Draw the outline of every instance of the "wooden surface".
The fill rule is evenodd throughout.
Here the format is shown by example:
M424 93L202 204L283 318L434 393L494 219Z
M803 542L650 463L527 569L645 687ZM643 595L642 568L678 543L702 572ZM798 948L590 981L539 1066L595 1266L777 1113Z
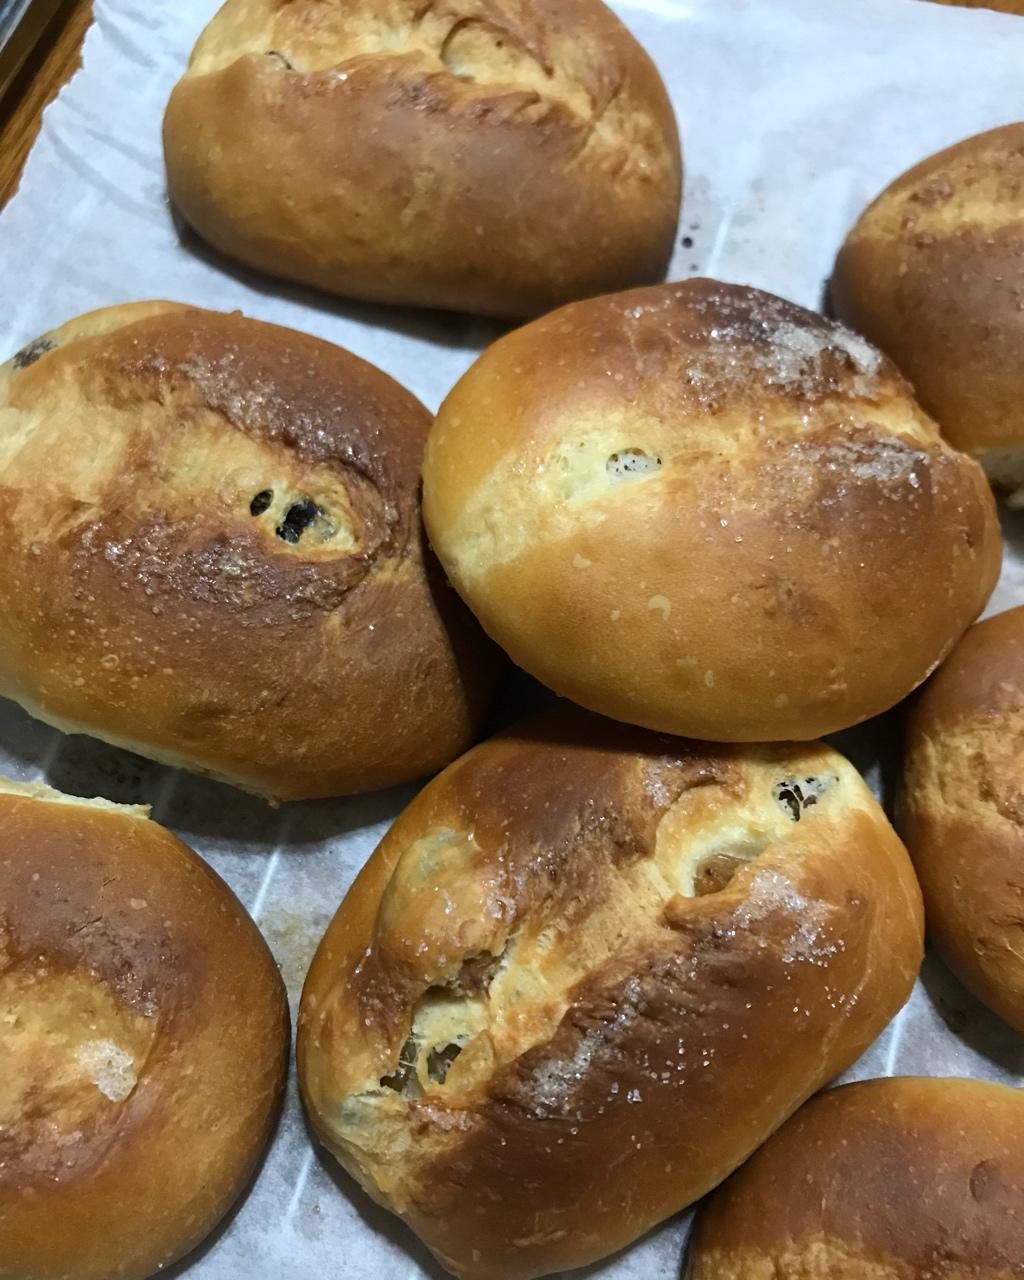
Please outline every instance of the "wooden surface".
M0 209L4 206L17 189L24 164L39 129L42 112L79 65L82 41L92 18L92 0L67 0L28 59L0 108Z

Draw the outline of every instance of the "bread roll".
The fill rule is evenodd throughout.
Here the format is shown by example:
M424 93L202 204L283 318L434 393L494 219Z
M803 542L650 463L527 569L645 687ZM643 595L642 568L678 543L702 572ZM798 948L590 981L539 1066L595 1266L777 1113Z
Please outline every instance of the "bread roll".
M496 658L424 549L418 500L419 466L430 415L412 396L381 372L336 346L276 326L165 302L116 306L78 318L27 347L0 369L0 452L5 498L0 507L0 611L0 692L48 722L278 799L321 796L386 786L437 770L471 742L494 680Z
M470 751L425 788L397 820L353 885L322 942L304 986L297 1059L304 1098L317 1135L374 1198L405 1218L451 1272L468 1280L521 1280L585 1264L623 1246L718 1183L805 1098L857 1057L908 997L922 953L921 899L906 853L862 780L843 758L823 745L720 747L663 738L561 707Z
M1024 1031L1024 708L1024 607L1018 607L973 626L923 691L910 716L900 823L924 893L929 931L936 946L964 983L985 1003L1018 1029Z
M1020 1090L980 1080L908 1077L872 1080L825 1092L808 1103L713 1196L698 1215L687 1280L947 1280L1008 1280L1020 1274L1024 1248L1024 1095Z
M424 513L432 542L454 583L488 631L520 665L558 692L600 713L668 732L724 741L807 739L851 725L894 705L930 672L984 605L999 572L1000 540L992 500L977 465L946 447L891 364L855 335L811 312L759 291L703 279L580 302L495 342L457 384L440 409L425 455Z
M983 133L933 155L904 174L875 200L851 231L836 261L831 294L837 314L888 353L914 385L921 404L936 419L949 442L977 457L996 486L1010 491L1010 505L1024 505L1024 366L1020 360L1024 331L1024 122Z
M289 1037L284 987L268 948L243 907L211 868L139 808L67 796L42 785L0 782L0 1275L22 1280L142 1280L197 1246L226 1212L249 1180L271 1131L284 1085Z
M570 299L661 278L671 254L680 201L681 157L672 107L654 64L601 0L445 0L435 5L399 0L228 0L198 40L187 71L171 96L163 128L170 195L197 232L223 253L261 271L358 299L513 316L533 315Z

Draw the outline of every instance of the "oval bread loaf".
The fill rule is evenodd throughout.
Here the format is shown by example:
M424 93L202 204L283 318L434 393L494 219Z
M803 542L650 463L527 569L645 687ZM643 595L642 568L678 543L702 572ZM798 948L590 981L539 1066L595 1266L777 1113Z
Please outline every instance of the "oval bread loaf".
M999 572L1001 545L993 501L979 466L944 443L891 363L847 329L770 294L708 280L689 281L576 303L511 333L487 349L441 404L424 460L424 513L430 538L454 585L512 660L559 693L603 714L665 732L725 741L808 739L849 726L895 705L933 669L983 607Z
M856 1058L907 998L922 955L921 899L906 853L861 778L842 757L824 746L725 747L671 740L562 707L471 750L428 785L396 821L352 887L323 939L305 984L297 1053L303 1097L318 1136L374 1198L405 1218L451 1272L475 1280L521 1280L585 1264L625 1245L720 1182L804 1099Z
M687 1280L925 1280L932 1277L969 1280L1010 1280L1020 1273L1024 1252L1024 1092L982 1080L908 1077L870 1080L829 1091L811 1100L717 1192L698 1215Z
M166 110L164 141L171 197L199 234L224 253L262 271L359 299L514 316L535 314L570 299L661 278L671 254L680 201L681 157L673 110L653 62L601 0L325 0L228 0L204 32Z
M330 343L255 320L160 301L109 308L77 319L32 343L0 369L0 457L6 498L0 509L1 692L48 722L280 799L330 795L391 785L438 769L471 742L496 677L497 658L425 549L419 506L419 465L430 416L414 397L377 369Z
M951 967L977 996L1019 1030L1024 1031L1024 721L1024 607L1017 607L974 625L925 688L910 712L899 822L922 887L930 936Z
M269 949L243 907L213 870L141 809L67 796L42 785L0 782L0 1274L26 1280L144 1280L197 1245L225 1214L250 1178L271 1132L284 1087L289 1037L285 989Z
M836 314L888 353L914 385L919 401L953 444L977 457L996 486L1009 490L1011 505L1024 504L1024 373L1019 353L1024 345L1024 122L973 136L922 161L887 188L859 218L839 254L831 283Z

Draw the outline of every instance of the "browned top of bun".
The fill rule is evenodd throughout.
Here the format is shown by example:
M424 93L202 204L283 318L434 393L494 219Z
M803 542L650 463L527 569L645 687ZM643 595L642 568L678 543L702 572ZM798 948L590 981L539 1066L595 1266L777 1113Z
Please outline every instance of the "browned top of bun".
M385 785L437 769L469 742L494 666L473 625L424 552L418 505L418 469L430 415L413 397L380 371L325 341L245 318L155 301L111 308L78 319L31 345L0 369L0 456L2 471L0 594L5 620L0 646L0 690L43 718L278 798L324 795Z
M1011 1024L1024 1031L1024 607L1017 607L972 626L915 702L908 722L907 753L900 823L922 884L930 932L945 958L973 991Z
M730 748L663 738L562 707L475 748L427 786L397 820L350 891L319 948L303 993L298 1054L304 1097L320 1137L375 1198L404 1216L450 1270L475 1280L512 1280L577 1266L617 1249L716 1184L803 1099L858 1055L907 997L922 953L919 893L904 850L855 769L822 745Z
M836 313L891 355L914 385L920 401L955 445L976 453L1024 446L1024 382L1019 355L1024 339L1024 125L1013 124L971 137L922 161L887 188L858 220L839 254L831 283Z
M204 32L167 107L165 145L171 194L200 233L223 251L263 270L354 297L508 315L533 314L571 298L654 279L663 272L671 251L680 197L681 155L671 106L654 64L601 0L365 0L228 0Z
M699 1215L692 1247L689 1280L744 1280L773 1276L818 1280L918 1280L928 1277L1014 1280L1024 1258L1024 1099L1020 1090L975 1079L896 1078L867 1081L827 1092L809 1102L715 1194Z
M892 364L855 334L820 316L764 292L709 280L690 281L577 302L493 343L456 385L439 410L424 458L424 513L430 537L453 582L493 637L525 668L563 695L608 715L661 730L720 740L804 739L847 726L895 704L929 673L981 609L999 573L1000 542L993 501L979 467L946 445Z
M280 975L258 930L222 880L197 856L140 810L68 797L37 784L21 785L0 779L0 1024L4 1028L0 1097L0 1269L19 1279L142 1280L198 1243L232 1203L253 1170L271 1127L284 1081L288 1041L286 1001Z

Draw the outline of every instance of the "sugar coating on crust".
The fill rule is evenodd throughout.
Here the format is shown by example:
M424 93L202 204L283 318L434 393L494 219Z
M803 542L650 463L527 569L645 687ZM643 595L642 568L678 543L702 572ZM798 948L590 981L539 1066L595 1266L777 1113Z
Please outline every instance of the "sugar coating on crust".
M92 1039L82 1043L75 1051L75 1058L93 1081L97 1089L110 1101L121 1102L129 1095L137 1080L134 1057L109 1039Z

